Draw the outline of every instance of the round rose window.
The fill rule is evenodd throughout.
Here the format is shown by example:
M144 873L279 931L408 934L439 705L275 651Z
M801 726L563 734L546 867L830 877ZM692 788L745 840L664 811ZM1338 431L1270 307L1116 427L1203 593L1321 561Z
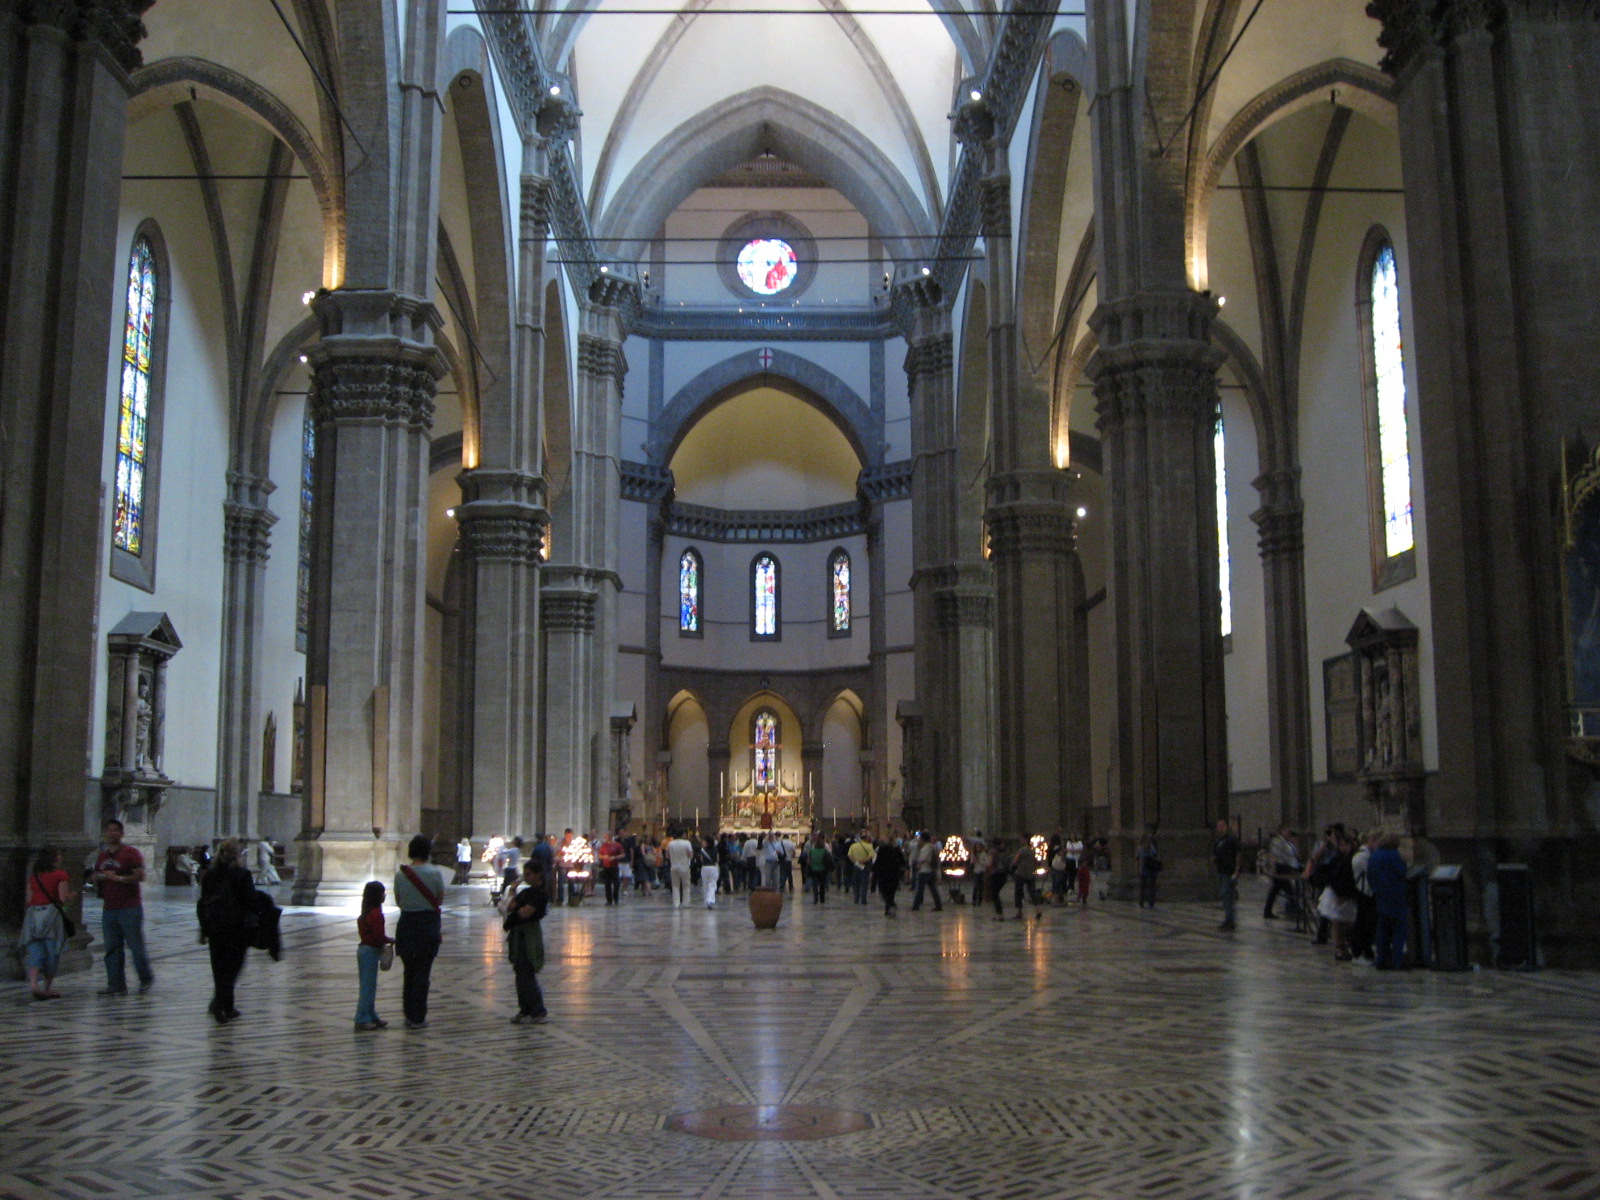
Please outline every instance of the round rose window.
M739 252L736 262L737 273L742 283L757 295L768 296L780 293L791 285L798 271L798 265L794 251L787 242L776 238L757 238L749 241Z

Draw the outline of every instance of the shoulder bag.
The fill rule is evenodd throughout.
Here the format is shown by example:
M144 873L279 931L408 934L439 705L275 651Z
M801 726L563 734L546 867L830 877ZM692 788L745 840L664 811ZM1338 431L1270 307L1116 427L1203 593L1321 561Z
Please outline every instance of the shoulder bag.
M40 892L46 896L50 903L56 910L62 919L65 936L69 938L73 937L77 931L76 924L67 914L59 901L46 890L40 877L36 873L32 879L39 887Z
M415 870L410 865L402 865L400 870L416 889L419 893L433 908L437 912L441 907L441 899L435 895L423 882Z

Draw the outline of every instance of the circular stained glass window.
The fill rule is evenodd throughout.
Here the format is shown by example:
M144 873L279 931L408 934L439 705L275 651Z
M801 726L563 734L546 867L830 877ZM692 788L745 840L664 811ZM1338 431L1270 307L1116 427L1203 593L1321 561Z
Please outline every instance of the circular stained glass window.
M738 276L743 284L758 295L769 296L782 292L792 284L798 272L798 265L795 252L787 242L776 238L755 238L746 243L737 256L736 265Z

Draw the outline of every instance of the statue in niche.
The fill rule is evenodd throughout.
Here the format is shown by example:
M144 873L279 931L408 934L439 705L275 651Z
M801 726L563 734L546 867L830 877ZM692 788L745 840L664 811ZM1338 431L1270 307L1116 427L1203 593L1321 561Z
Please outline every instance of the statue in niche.
M141 675L137 686L135 754L135 770L140 773L156 773L156 766L153 757L151 737L155 715L150 695L150 682L147 676Z
M265 793L273 793L275 789L276 744L277 734L275 712L268 712L263 733L261 790Z
M303 691L303 680L297 679L292 709L292 733L290 793L302 796L305 789L306 747L307 726L305 701Z

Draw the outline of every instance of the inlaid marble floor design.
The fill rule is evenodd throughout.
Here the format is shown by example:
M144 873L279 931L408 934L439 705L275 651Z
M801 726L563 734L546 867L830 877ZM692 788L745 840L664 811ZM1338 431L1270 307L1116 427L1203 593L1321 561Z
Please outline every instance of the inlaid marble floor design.
M1047 909L1039 921L996 923L967 907L885 918L876 906L789 904L777 932L755 933L742 904L672 911L661 898L552 911L547 921L549 1025L511 1026L513 981L482 886L452 890L428 1029L401 1029L398 969L382 978L379 1009L394 1025L378 1034L352 1031L355 984L353 909L290 909L284 962L253 953L238 994L244 1019L219 1028L206 1017L210 972L194 934L191 894L154 887L146 910L159 983L147 997L98 998L101 970L62 977L63 1001L32 1003L18 984L0 990L0 1198L301 1200L477 1197L590 1198L1149 1200L1491 1197L1600 1198L1600 977L1578 974L1391 974L1335 965L1305 939L1245 915L1237 935L1219 935L1208 907Z

